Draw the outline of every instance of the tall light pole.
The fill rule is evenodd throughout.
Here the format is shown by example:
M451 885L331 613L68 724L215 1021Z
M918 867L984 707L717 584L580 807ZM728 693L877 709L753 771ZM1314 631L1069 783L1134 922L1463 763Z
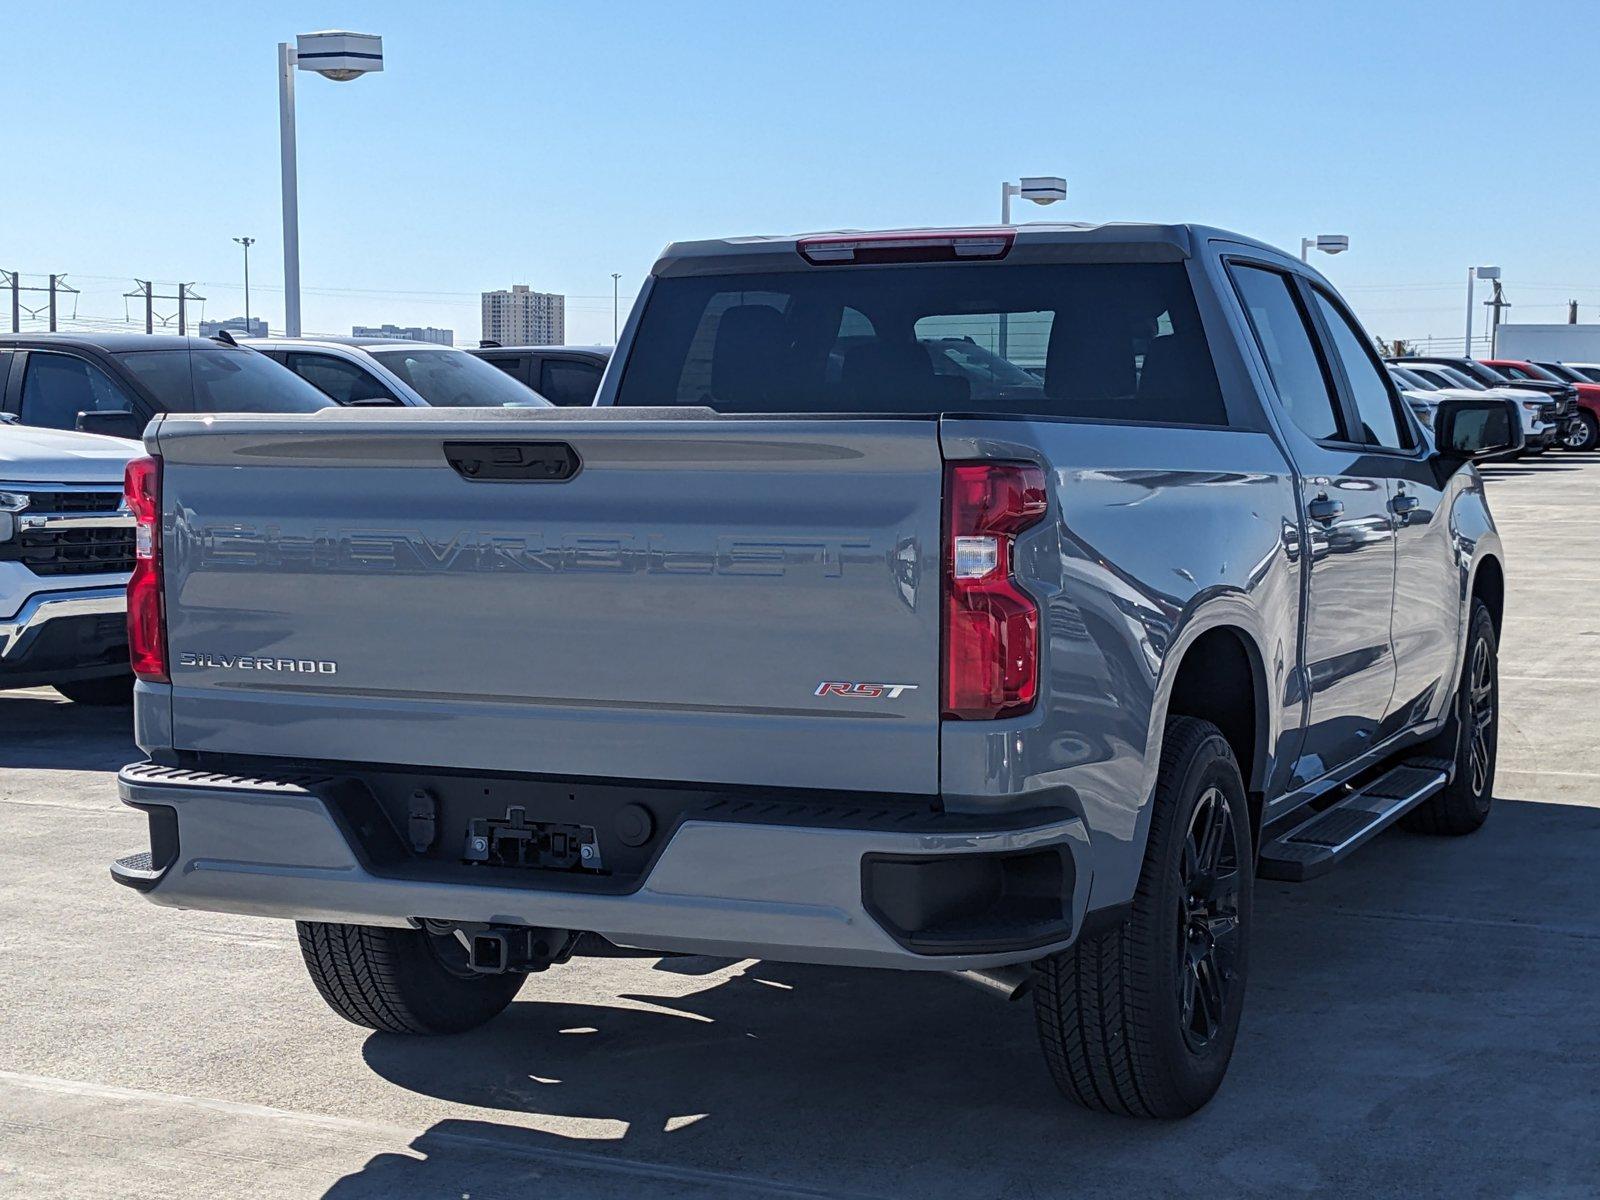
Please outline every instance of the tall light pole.
M1349 249L1349 239L1347 235L1333 234L1322 234L1312 238L1301 238L1300 256L1302 261L1307 263L1310 249L1315 249L1331 255L1342 253Z
M309 70L341 83L383 69L381 36L343 31L323 31L298 35L295 44L278 44L278 73L280 108L280 143L282 188L285 307L286 335L297 338L301 333L294 78L295 69Z
M255 243L256 239L249 237L235 237L231 239L243 247L244 265L244 304L245 332L246 336L251 336L253 332L251 324L249 278L249 248Z
M1468 269L1468 276L1466 315L1466 335L1464 357L1472 358L1473 299L1474 279L1490 281L1500 280L1501 272L1499 266L1481 266Z
M612 273L613 285L613 343L618 342L619 332L619 287L620 273Z
M1001 209L1001 225L1011 225L1010 204L1012 197L1020 197L1044 206L1066 199L1067 181L1061 177L1022 177L1018 183L1004 182L1002 186ZM999 315L997 351L1002 358L1007 357L1008 352L1009 316L1005 312Z

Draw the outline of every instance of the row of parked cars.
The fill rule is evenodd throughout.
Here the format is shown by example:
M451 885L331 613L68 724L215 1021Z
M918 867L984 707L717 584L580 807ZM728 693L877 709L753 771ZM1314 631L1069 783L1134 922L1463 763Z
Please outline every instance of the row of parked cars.
M1449 397L1501 397L1515 406L1526 439L1522 454L1540 454L1554 446L1575 451L1594 450L1600 443L1600 364L1545 362L1493 358L1481 360L1446 356L1407 356L1387 359L1390 373L1404 398L1422 423L1431 427L1438 402Z
M603 347L482 347L476 350L376 339L214 339L142 335L0 335L0 688L51 685L75 702L125 704L131 696L124 592L136 555L134 518L122 502L124 464L140 452L139 439L150 420L167 413L306 413L337 406L541 407L591 404L610 351Z

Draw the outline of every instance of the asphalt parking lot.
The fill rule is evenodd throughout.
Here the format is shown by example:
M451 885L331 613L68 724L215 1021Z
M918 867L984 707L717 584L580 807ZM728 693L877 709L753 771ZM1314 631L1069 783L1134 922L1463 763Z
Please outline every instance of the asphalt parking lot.
M704 960L589 960L533 977L508 1015L472 1035L421 1042L366 1032L334 1018L312 990L289 924L158 909L110 883L107 862L142 845L141 817L117 804L113 771L136 756L124 716L74 707L47 690L0 695L0 1195L86 1198L137 1195L220 1197L776 1196L985 1197L1196 1195L1588 1196L1600 1193L1600 756L1592 731L1600 697L1600 459L1549 456L1485 471L1509 558L1497 809L1479 836L1452 842L1391 831L1340 872L1308 885L1261 884L1250 998L1234 1067L1217 1100L1191 1121L1162 1125L1089 1115L1057 1098L1038 1053L1027 1003L1009 1005L952 978Z

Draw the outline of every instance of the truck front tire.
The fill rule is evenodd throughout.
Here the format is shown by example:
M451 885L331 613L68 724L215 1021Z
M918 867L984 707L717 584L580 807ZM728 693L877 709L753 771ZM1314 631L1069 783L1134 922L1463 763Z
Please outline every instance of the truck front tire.
M1253 877L1249 811L1240 771L1227 741L1212 723L1177 716L1167 722L1141 879L1126 922L1036 964L1034 995L1037 1024L1046 1061L1061 1092L1089 1109L1125 1115L1167 1118L1184 1117L1202 1107L1221 1085L1236 1039L1245 986Z
M339 1015L352 1023L385 1032L430 1035L460 1033L480 1026L501 1013L513 1000L526 976L514 973L494 975L475 974L466 967L466 953L452 938L418 930L297 921L300 949L309 973L323 999Z

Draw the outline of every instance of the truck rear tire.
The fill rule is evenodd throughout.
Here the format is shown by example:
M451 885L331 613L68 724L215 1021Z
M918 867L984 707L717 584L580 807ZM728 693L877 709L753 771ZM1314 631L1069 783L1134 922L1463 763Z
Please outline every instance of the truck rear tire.
M1141 879L1126 922L1036 964L1035 1015L1046 1061L1062 1094L1090 1109L1124 1115L1171 1118L1196 1112L1215 1094L1226 1071L1236 1038L1245 987L1253 876L1249 811L1240 771L1227 741L1213 724L1179 716L1167 722Z
M458 1033L480 1026L501 1013L513 1000L526 976L515 973L493 975L475 974L466 965L466 953L452 937L434 935L419 930L297 921L300 949L309 973L320 995L334 1011L352 1023L385 1032L432 1035Z
M1403 821L1405 827L1419 833L1458 836L1474 832L1483 825L1491 809L1497 753L1498 711L1497 640L1493 620L1483 600L1473 599L1466 652L1457 697L1457 735L1454 748L1455 766L1451 784L1407 814Z
M133 699L133 677L130 673L103 678L84 679L54 684L54 688L69 700L81 704L100 707L130 706Z

